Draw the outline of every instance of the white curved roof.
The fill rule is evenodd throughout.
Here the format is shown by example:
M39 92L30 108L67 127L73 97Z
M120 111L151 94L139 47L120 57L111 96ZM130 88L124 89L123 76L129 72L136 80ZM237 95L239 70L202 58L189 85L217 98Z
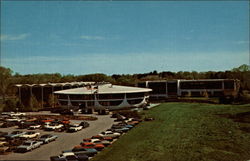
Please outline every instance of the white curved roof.
M152 91L152 89L146 88L133 87L125 86L114 85L108 84L104 84L106 85L102 85L89 87L73 88L73 89L62 90L54 92L54 94L95 94L93 93L102 94L113 94L118 93L116 94L123 93L135 93L144 92L148 92Z

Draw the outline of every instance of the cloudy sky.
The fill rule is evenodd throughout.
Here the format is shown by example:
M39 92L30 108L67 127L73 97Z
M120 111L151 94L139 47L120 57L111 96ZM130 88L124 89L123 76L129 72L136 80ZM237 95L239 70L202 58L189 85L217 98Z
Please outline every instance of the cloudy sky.
M242 64L248 64L249 60L249 2L245 1L225 1L221 2L211 1L206 1L200 2L194 1L182 2L160 1L154 2L152 1L132 2L127 1L117 2L108 1L104 2L96 1L92 2L76 1L72 2L66 1L56 1L52 2L44 1L37 2L25 1L20 2L16 1L3 1L1 12L1 61L3 66L11 68L12 70L21 74L36 73L53 73L58 72L64 74L81 74L96 73L115 74L138 73L149 72L154 70L163 71L207 71L212 70L217 71L231 69Z

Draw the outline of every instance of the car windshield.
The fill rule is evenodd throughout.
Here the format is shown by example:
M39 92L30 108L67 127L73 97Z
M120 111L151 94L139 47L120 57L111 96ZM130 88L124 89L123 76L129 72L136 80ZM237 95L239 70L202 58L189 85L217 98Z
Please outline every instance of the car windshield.
M26 134L30 135L36 133L34 132L27 132Z

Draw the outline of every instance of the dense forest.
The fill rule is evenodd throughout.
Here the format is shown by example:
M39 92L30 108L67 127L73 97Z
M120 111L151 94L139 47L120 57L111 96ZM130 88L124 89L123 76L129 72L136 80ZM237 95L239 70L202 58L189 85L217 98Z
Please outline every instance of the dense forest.
M213 71L201 72L191 71L193 72L185 71L174 72L168 71L164 71L160 72L156 71L157 70L148 73L138 74L119 74L107 75L100 73L91 74L85 75L63 75L59 73L47 74L48 73L40 74L34 74L22 75L18 73L14 73L11 69L0 66L0 100L2 105L9 100L5 98L10 98L15 95L16 91L12 88L14 84L29 84L50 83L48 82L55 83L71 82L80 81L109 82L113 84L135 86L139 81L154 80L163 80L186 79L239 79L241 84L240 93L245 93L243 92L249 93L250 89L250 67L244 63L243 65L226 71Z

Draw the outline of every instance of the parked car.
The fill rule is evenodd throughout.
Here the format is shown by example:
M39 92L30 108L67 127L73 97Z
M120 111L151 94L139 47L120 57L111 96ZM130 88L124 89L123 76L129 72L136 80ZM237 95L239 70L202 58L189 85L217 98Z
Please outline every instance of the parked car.
M99 135L104 137L108 137L117 138L121 135L120 133L116 133L111 131L106 131L99 134Z
M4 137L4 136L8 135L8 132L4 132L0 131L0 137Z
M25 141L22 145L18 146L16 152L25 152L30 151L41 146L42 144L42 142L38 141Z
M16 123L14 122L7 121L3 123L0 127L2 128L6 128L16 126Z
M26 113L18 112L14 113L11 113L8 115L12 117L13 116L26 116Z
M62 120L58 122L65 125L71 124L70 123L70 121L68 120Z
M68 132L76 132L82 130L83 127L78 124L74 124L70 125L70 127L68 128Z
M23 129L28 128L33 125L35 124L32 122L25 122L21 121L23 122L18 123L18 128Z
M68 153L64 153L58 156L51 156L50 159L52 161L67 161L66 157L69 156L74 155L74 153L72 152L66 152Z
M113 140L113 138L112 137L104 136L97 135L93 136L90 138L95 139L106 140L112 142Z
M111 145L111 142L106 140L94 139L92 139L89 141L95 144L103 144L105 147Z
M124 127L120 126L122 127L116 126L115 126L111 128L111 131L114 132L123 133L129 131L129 128Z
M105 146L103 144L99 143L96 144L91 142L85 142L81 143L81 145L82 147L87 149L90 148L92 149L93 148L99 151L101 151Z
M89 127L89 123L85 121L84 121L79 124L79 125L83 127L84 128L85 128Z
M19 131L13 131L13 132L5 136L6 139L13 139L21 136L25 134L27 132Z
M98 151L96 149L90 148L84 148L80 146L78 147L76 147L71 150L66 150L61 152L64 153L69 152L73 152L75 154L85 154L90 157L95 156L93 155L97 154Z
M12 122L16 122L16 123L26 120L24 118L14 117L9 117L11 118L7 118L6 121Z
M134 126L140 123L138 122L140 121L130 121L126 123L129 125L130 125Z
M0 141L0 152L1 154L4 153L10 149L8 145L7 147L8 143L5 141Z
M19 137L25 139L30 139L38 137L40 134L39 132L38 132L31 131L27 132L21 136Z
M68 153L64 153L58 156L54 156L50 157L50 160L53 161L88 161L88 159L89 159L87 155L83 154L75 154L71 152L66 152Z
M27 129L33 130L37 129L41 129L42 126L39 124L34 124L28 127L30 128Z
M54 119L47 118L40 121L43 123L45 123L54 121Z
M48 131L53 131L64 127L64 125L62 124L48 124L44 126L44 129Z
M130 125L126 123L120 123L112 125L112 127L125 127L130 129L134 127L133 125Z
M50 143L48 142L54 141L59 137L56 135L48 134L44 134L46 135L42 135L38 140L42 142L44 143L42 144Z

